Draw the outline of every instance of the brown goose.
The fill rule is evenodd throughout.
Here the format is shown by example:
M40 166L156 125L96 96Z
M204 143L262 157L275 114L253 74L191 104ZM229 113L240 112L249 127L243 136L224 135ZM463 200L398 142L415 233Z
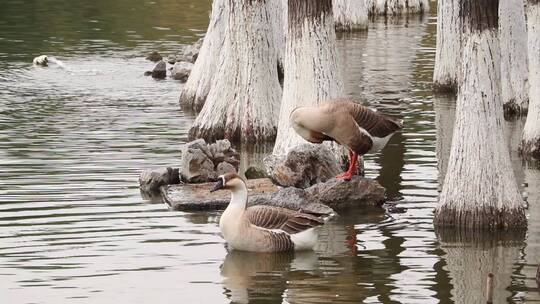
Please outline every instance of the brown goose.
M335 141L341 145L345 146L349 149L350 165L348 171L335 177L347 180L351 179L355 169L358 155L376 152L383 148L394 133L402 128L402 120L398 120L378 113L374 110L363 106L353 101L344 99L325 101L317 106L298 107L291 112L290 118L290 122L296 132L307 141L314 143L321 143L326 140Z
M300 212L278 207L258 205L247 208L247 188L245 182L236 174L231 173L220 176L211 193L220 189L230 190L232 194L230 202L220 219L219 227L230 248L244 251L265 252L270 252L312 249L316 243L318 235L316 228L323 225L326 221L319 215Z

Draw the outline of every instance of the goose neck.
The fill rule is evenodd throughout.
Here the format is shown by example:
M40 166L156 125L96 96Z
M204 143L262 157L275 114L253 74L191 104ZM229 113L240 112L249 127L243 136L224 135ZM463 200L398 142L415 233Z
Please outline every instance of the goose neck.
M241 183L241 184L231 190L231 194L232 192L231 198L230 205L236 207L245 209L247 202L247 189L244 183Z

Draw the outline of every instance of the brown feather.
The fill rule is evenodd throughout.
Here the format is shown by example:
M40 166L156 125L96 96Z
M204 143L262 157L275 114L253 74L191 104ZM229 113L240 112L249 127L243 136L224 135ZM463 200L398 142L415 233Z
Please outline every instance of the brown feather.
M385 137L401 129L403 124L398 120L372 110L353 101L345 99L337 99L335 100L328 101L321 105L327 109L325 110L335 113L342 112L346 112L353 117L354 121L361 127L367 131L371 136L380 137L380 138Z
M291 234L298 233L314 227L324 225L324 220L309 214L306 214L301 212L279 207L258 205L247 208L245 214L250 223L258 227L266 229L279 229Z

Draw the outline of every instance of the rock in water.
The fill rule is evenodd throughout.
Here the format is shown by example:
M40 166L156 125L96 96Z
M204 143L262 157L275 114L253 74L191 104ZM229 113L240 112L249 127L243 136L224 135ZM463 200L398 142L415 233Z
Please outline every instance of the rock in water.
M45 55L40 55L42 56L38 56L33 59L33 64L36 65L43 66L47 66L48 64L48 57Z
M268 205L286 208L299 211L320 214L326 214L330 215L335 213L333 209L323 204L318 200L309 195L305 190L292 187L282 188L275 192L270 194L260 195L250 198L248 205Z
M167 62L172 65L173 65L178 62L184 61L187 59L183 56L185 55L178 55L172 54L167 57Z
M162 56L157 51L153 51L145 58L148 60L153 61L151 62L156 62L162 60Z
M180 80L182 82L186 82L193 68L193 63L187 62L176 62L172 68L171 77L176 80Z
M162 79L166 78L166 63L163 61L158 62L152 71L152 75L151 75L153 78Z
M187 47L184 52L184 56L189 62L193 63L197 60L200 49L205 38L201 38L193 44Z
M225 209L230 200L230 193L226 191L209 192L214 186L214 182L209 183L186 184L164 186L160 188L163 200L174 210L190 211L203 210L208 210ZM251 199L262 194L273 193L277 191L277 187L268 179L258 179L247 181L248 194Z
M172 168L168 167L163 169L155 170L146 170L140 173L139 179L140 189L145 192L157 192L161 186L167 185L176 184L180 183L179 172L179 168Z
M264 178L268 177L266 173L263 169L251 166L244 172L244 174L247 179L251 179Z
M319 214L331 214L335 211L344 211L350 208L362 208L380 206L384 200L384 189L376 181L360 177L354 177L350 182L333 180L305 189L291 187L278 189L268 178L246 180L249 195L248 206L255 205L270 205ZM225 209L230 200L230 194L226 191L209 192L214 187L214 182L208 183L169 185L160 188L163 201L170 205L173 210L180 210L187 211Z
M540 288L540 264L539 264L537 269L536 280L539 290Z
M279 189L267 178L261 179L253 179L247 181L248 195L249 195L248 206L257 205L268 205L287 208L300 211L321 214L335 214L333 209L322 204L308 195L303 189L293 188L285 188ZM230 200L230 193L226 191L209 192L214 187L214 183L201 183L199 184L190 184L170 185L160 188L163 200L169 205L172 210L190 211L207 210L220 210L226 208Z
M183 181L190 183L199 183L217 180L218 176L230 172L236 172L240 163L239 159L239 155L231 146L229 140L219 140L212 144L207 144L204 139L198 139L185 145L182 152L182 165L181 176Z
M204 182L217 180L218 175L216 171L213 163L207 155L201 150L188 148L182 154L182 168L181 175L183 180L190 183L200 183Z
M217 165L216 169L217 173L218 176L223 175L229 173L236 173L236 168L232 165L229 163L225 162L221 162Z
M277 184L281 186L288 187L306 188L312 185L326 181L334 177L341 172L337 161L333 155L333 151L322 145L306 144L302 144L290 150L287 155L270 155L263 160L270 178Z
M315 184L305 190L308 194L322 203L334 209L346 209L352 207L370 205L377 205L382 204L385 200L385 190L377 181L359 176L355 176L349 181L339 180L334 178L324 183Z

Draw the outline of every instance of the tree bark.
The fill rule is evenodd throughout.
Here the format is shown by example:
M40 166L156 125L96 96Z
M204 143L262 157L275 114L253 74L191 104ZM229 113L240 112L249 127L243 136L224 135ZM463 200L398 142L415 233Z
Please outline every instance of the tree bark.
M314 1L310 0L288 0L288 24L285 59L285 76L282 101L279 118L278 132L273 152L275 154L286 154L289 149L297 145L305 142L292 128L289 123L289 116L292 110L299 106L315 105L325 100L342 96L343 92L342 79L338 66L334 21L332 15L332 0L326 0Z
M438 226L460 226L470 228L526 228L525 206L517 187L504 134L503 106L500 94L500 53L497 35L498 0L462 0L460 19L464 29L464 44L462 60L462 72L463 78L460 82L456 110L456 119L449 162L444 184L435 213L434 223Z
M439 190L442 190L442 186L447 172L448 162L449 162L455 118L455 102L451 101L450 98L438 96L434 101L434 102L436 133L436 150L438 170L439 173L438 178Z
M180 96L180 104L183 109L198 111L202 109L210 89L213 77L216 73L218 63L225 39L225 36L228 30L228 0L214 0L212 6L212 11L208 28L198 57L195 63L191 73L186 83L183 87Z
M502 98L506 115L519 115L527 112L528 102L528 87L527 83L528 73L526 48L527 50L527 33L524 6L523 0L505 0L500 2L499 11L499 37L501 52L501 70ZM536 57L540 56L538 52Z
M460 7L459 0L439 0L438 4L437 21L437 39L434 73L433 75L434 91L443 92L453 92L457 91L457 84L460 67L461 39L461 29L459 15Z
M368 26L368 15L365 0L333 0L333 12L336 30L343 31L363 30L367 30Z
M524 155L540 159L540 37L540 1L536 0L528 0L528 43L529 77L529 106L528 113L520 146L520 152Z
M424 14L429 12L429 0L365 0L366 2L368 13L371 16L376 16L380 15L388 17L395 16L405 15L410 14Z
M278 53L278 67L280 72L284 71L283 70L283 64L285 52L285 46L287 27L287 6L288 8L287 0L274 0L275 9L272 10L273 16L271 16L272 23L276 49Z
M276 64L278 55L275 43L276 39L274 34L272 17L278 15L273 13L277 2L270 0L227 0L229 5L228 33L225 40L224 47L220 57L216 74L206 101L189 132L189 138L203 138L210 141L218 139L226 138L232 141L253 142L271 141L275 139L279 106L282 91L278 79Z

